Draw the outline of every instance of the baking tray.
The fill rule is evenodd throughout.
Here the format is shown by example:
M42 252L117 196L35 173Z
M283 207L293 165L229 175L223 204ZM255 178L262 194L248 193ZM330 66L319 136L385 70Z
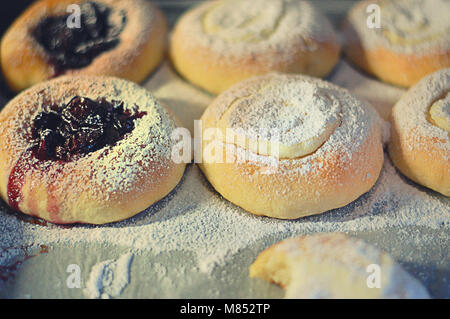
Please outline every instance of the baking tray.
M78 225L58 226L11 211L5 203L0 200L0 298L90 298L97 297L126 298L279 298L283 296L283 290L276 285L248 277L248 268L260 251L279 240L301 234L341 231L362 239L388 252L413 276L423 283L433 298L449 298L449 236L450 202L448 198L417 185L398 173L386 154L384 167L379 180L371 191L345 207L322 214L291 221L286 221L254 216L223 199L209 184L194 164L189 164L181 182L167 197L136 216L125 221L101 226ZM198 118L214 97L184 81L174 71L166 60L142 85L147 88L180 118L184 126L192 130L193 120ZM342 60L327 79L348 88L356 94L383 108L389 108L404 90L383 84L361 73ZM314 1L337 25L354 1ZM181 12L200 1L158 1L172 26ZM5 88L0 78L0 106L12 96ZM79 282L73 278L73 274L79 274Z

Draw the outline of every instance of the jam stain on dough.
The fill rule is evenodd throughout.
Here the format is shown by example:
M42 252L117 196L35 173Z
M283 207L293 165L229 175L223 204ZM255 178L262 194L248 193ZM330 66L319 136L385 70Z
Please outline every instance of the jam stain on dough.
M24 256L23 258L16 261L12 264L7 266L1 266L0 264L0 281L2 282L6 282L14 278L17 272L24 262L31 258L38 256L40 254L47 254L49 251L49 247L43 244L39 245L40 249L39 252L38 252L34 254L30 254L28 251L30 247L26 246L23 246L19 247L22 251Z
M49 61L55 68L55 76L62 75L67 69L79 69L88 66L100 54L116 47L120 41L119 37L126 24L127 20L125 12L121 11L116 11L105 5L95 2L89 1L80 5L81 13L81 24L80 28L68 28L67 21L69 15L57 16L50 16L40 21L33 31L32 34L35 39L45 50L49 57Z
M101 149L107 146L113 146L128 133L132 132L135 126L134 121L146 115L148 113L138 111L138 105L132 110L124 109L124 103L120 101L108 101L104 98L100 98L95 101L87 98L76 96L68 103L61 107L55 105L49 106L49 110L38 113L32 121L31 130L32 147L23 152L10 173L8 181L8 197L9 205L15 210L20 211L19 205L23 198L22 192L25 182L25 177L28 172L34 169L40 170L41 162L52 161L57 162L55 176L49 176L50 180L55 180L63 169L65 164L87 154ZM53 220L58 222L58 205L49 192L48 209Z

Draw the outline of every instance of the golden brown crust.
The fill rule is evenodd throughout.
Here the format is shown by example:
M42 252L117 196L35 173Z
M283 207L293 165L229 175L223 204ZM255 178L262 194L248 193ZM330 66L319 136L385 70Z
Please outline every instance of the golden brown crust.
M247 162L242 164L226 163L201 163L200 167L210 183L222 196L237 205L256 215L268 216L283 219L293 219L321 213L333 209L345 206L370 190L378 178L383 162L383 151L381 143L374 138L379 132L374 131L371 138L352 156L353 160L349 162L343 160L339 154L316 163L321 168L306 174L297 172L303 165L288 164L289 160L282 160L284 169L289 169L292 173L268 174L261 174L263 167ZM360 170L364 166L368 166L370 170ZM324 180L328 181L324 186Z
M450 52L444 53L437 52L426 55L418 55L397 53L381 47L374 50L368 49L363 49L361 45L353 43L345 46L344 51L349 60L361 69L385 82L404 87L410 87L416 83L425 76L443 68L450 66Z
M380 40L380 36L375 35L377 29L371 29L366 25L367 17L366 8L371 4L377 4L382 5L382 0L364 0L356 4L351 10L343 25L344 44L343 49L348 59L361 69L385 82L405 87L410 87L416 83L425 76L439 70L450 66L450 51L448 47L448 39L446 34L442 36L442 41L435 44L430 43L426 49L419 49L412 47L408 50L391 47L386 40Z
M415 139L422 145L427 145L426 147L419 149L416 147L412 148L408 140L411 141L412 137L410 134L405 134L399 126L395 119L392 119L391 139L388 148L390 157L397 168L405 175L412 180L420 184L436 191L446 196L450 196L450 172L448 159L449 157L449 152L444 150L436 145L437 139L428 137L415 135Z
M450 137L448 132L428 121L428 115L431 105L438 100L450 90L450 69L444 69L426 77L408 91L394 107L391 118L391 138L388 149L390 157L397 168L405 175L414 181L446 196L450 196Z
M166 45L167 25L165 18L160 10L154 5L147 1L139 0L97 0L120 10L124 10L128 17L126 26L120 35L120 42L116 47L97 56L92 63L85 67L80 69L67 70L64 74L69 75L107 75L120 77L136 82L142 82L154 68L162 61ZM31 35L32 28L38 24L41 19L50 15L65 14L68 5L81 3L87 0L42 0L33 4L15 21L2 38L0 51L2 71L9 86L15 91L19 91L42 81L55 77L55 67L49 63L47 55L44 50Z
M171 38L170 54L172 62L179 73L185 78L194 84L214 94L218 94L224 91L234 84L253 76L262 75L274 71L288 73L296 73L307 74L319 77L323 77L328 74L338 61L339 53L339 47L335 44L325 43L321 43L311 40L312 45L317 47L317 51L310 52L304 51L299 44L296 52L291 59L287 59L274 65L272 59L280 53L274 50L266 52L262 55L257 56L250 53L245 55L235 56L229 57L225 59L209 48L205 47L198 47L186 46L183 42L187 35L184 32L181 23L175 30Z
M65 103L70 96L87 96L93 99L106 96L108 100L121 100L131 107L136 103L141 111L146 111L147 115L137 121L134 130L113 146L109 146L68 163L52 161L42 161L38 164L25 166L20 191L19 209L24 213L42 218L55 223L84 223L101 224L121 220L137 214L168 194L179 182L184 172L185 164L175 164L170 157L171 146L170 133L176 124L167 111L145 90L130 82L116 78L98 77L62 77L55 80L39 84L17 96L0 113L0 160L0 195L8 203L10 199L10 185L8 185L13 170L21 157L30 147L30 142L27 137L33 115L42 110L43 101L60 104Z
M206 3L186 13L179 21L175 27L170 40L170 47L169 51L171 59L175 67L180 74L194 84L206 90L215 94L221 93L235 83L251 77L275 71L289 73L302 73L319 77L327 75L337 63L339 57L340 47L331 28L326 30L329 34L321 39L308 37L308 33L298 35L297 40L285 34L288 44L274 46L268 45L264 48L252 51L249 44L248 50L238 52L234 52L233 48L243 44L226 44L219 49L214 47L207 43L203 44L201 38L205 37L201 30L197 30L191 25L198 23L202 16L198 12L204 12L214 5L210 3ZM328 22L322 24L326 26Z
M272 173L265 173L270 164L263 164L271 157L262 156L240 163L236 156L240 148L233 146L234 162L227 161L220 163L203 161L199 166L214 188L225 198L239 206L255 214L285 219L292 219L324 212L336 208L344 206L353 201L372 187L378 178L384 159L379 120L374 110L346 94L343 89L336 89L349 98L341 101L345 108L342 112L344 119L342 124L320 148L313 153L302 158L288 159L280 159L279 164ZM215 126L219 117L229 101L251 92L248 88L273 77L298 77L299 82L306 79L314 82L319 80L301 76L269 74L265 76L253 78L235 85L221 95L211 104L202 117L204 129ZM367 122L360 133L360 138L352 137L350 131L354 131L358 124L349 122L357 120ZM230 152L230 145L223 144L223 154ZM353 143L351 150L345 146L346 143ZM322 84L328 87L338 88L330 84ZM203 142L204 151L208 144ZM353 102L356 108L351 110Z

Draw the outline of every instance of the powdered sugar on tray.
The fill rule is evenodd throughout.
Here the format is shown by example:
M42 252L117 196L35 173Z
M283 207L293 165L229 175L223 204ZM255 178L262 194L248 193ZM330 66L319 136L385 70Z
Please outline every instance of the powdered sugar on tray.
M125 253L116 260L109 260L101 262L93 266L84 292L87 297L94 299L102 298L103 299L107 299L120 296L123 289L128 285L129 281L130 266L134 255L130 253Z
M449 199L437 194L427 192L408 182L396 172L388 158L377 183L371 191L345 207L322 214L291 221L255 216L226 201L211 188L195 165L190 165L180 185L167 197L137 216L122 222L101 226L76 225L67 229L54 225L42 226L23 221L7 209L3 202L0 214L0 245L3 254L14 253L13 248L26 245L54 245L58 244L81 245L85 243L97 243L105 246L116 245L125 246L137 251L146 250L156 253L171 251L193 252L197 259L197 265L200 271L210 273L216 265L226 263L227 259L253 243L263 240L269 236L275 236L281 239L297 234L339 231L343 232L373 230L389 227L414 225L434 228L449 227L450 213ZM6 256L2 256L0 261L8 262Z
M344 60L341 60L338 64L328 80L333 83L346 88L353 94L362 99L369 102L377 111L383 119L388 120L390 116L392 108L406 91L405 89L393 86L373 79L361 73L355 69Z
M432 229L450 229L450 203L448 198L425 189L409 181L398 173L386 155L385 163L378 181L372 189L354 202L342 208L333 210L323 214L294 220L281 220L255 216L225 200L210 186L196 165L189 165L181 182L167 197L134 217L121 222L101 226L79 225L65 227L42 223L38 223L36 219L12 212L4 202L0 200L0 265L9 265L14 262L15 257L20 255L23 247L39 247L39 245L57 245L82 246L91 243L96 243L106 248L116 245L129 247L131 253L147 251L157 254L172 251L179 251L191 253L196 257L196 266L200 272L211 274L216 266L226 264L233 256L254 243L265 242L270 238L282 239L299 234L340 231L345 232L380 230L387 228L410 226L423 226ZM175 87L170 85L173 75L160 71L167 76L167 82L152 78L151 82L157 82L159 89L154 92L157 98L159 91L163 92L168 105L171 99L165 87ZM179 94L177 90L172 90L173 97L180 106L193 100L195 96L193 88L188 95ZM197 101L207 101L206 93L198 91ZM111 269L112 263L101 264L90 272L103 268ZM108 288L104 292L113 297L114 293ZM189 116L188 112L181 111L177 114ZM162 277L166 270L160 268ZM91 286L95 292L99 286ZM417 242L417 248L424 243ZM127 258L123 257L124 265Z

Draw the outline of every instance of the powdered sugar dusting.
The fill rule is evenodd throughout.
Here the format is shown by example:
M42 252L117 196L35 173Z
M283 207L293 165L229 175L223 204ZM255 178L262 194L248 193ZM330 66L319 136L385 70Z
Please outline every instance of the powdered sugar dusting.
M352 28L345 31L346 41L361 41L364 47L373 48L380 46L384 47L399 53L414 54L427 54L437 52L447 53L450 48L450 36L449 38L450 22L447 15L450 10L450 3L446 0L369 0L357 4L351 12L348 18ZM369 28L366 22L368 17L366 10L367 6L374 3L381 7L381 28Z
M288 239L276 245L275 250L284 252L287 261L290 281L285 293L287 298L347 298L353 296L357 298L365 298L372 294L372 297L389 298L429 298L428 294L421 284L407 273L385 253L370 245L358 239L349 237L339 233L332 234L322 234ZM349 289L358 287L355 282L365 283L368 273L368 265L378 265L382 274L378 289L366 291L367 296L357 295ZM352 278L337 287L332 283L341 276L335 276L342 269L346 271L340 275ZM316 267L327 267L330 271L322 276L312 273Z
M233 128L237 132L255 139L270 139L270 130L276 130L280 133L279 142L289 146L304 142L321 135L332 125L339 121L340 104L327 89L320 88L308 82L300 83L292 79L284 83L278 79L274 79L262 89L250 96L241 98L234 102L228 111L228 120L227 127ZM323 141L319 141L319 146L329 136L326 136ZM256 137L251 133L257 133Z
M130 253L125 253L116 260L109 260L98 263L92 267L88 281L84 290L85 295L89 298L94 299L107 299L120 296L123 289L128 285L129 281L130 266L134 255Z
M121 222L99 226L81 225L65 228L50 224L45 226L30 222L28 218L11 211L6 203L0 200L0 265L11 265L20 253L23 246L38 247L42 243L50 246L64 245L83 247L90 243L95 243L108 250L115 245L131 248L132 253L147 251L157 253L179 251L191 253L195 256L198 270L211 276L216 266L226 264L233 257L255 243L267 243L269 237L279 240L299 234L327 232L361 232L380 231L410 226L421 226L434 230L450 230L450 204L448 198L412 183L398 173L387 156L385 156L384 166L377 182L371 190L349 205L326 213L294 220L280 220L256 216L247 212L225 200L213 190L196 165L189 165L181 182L168 197L153 205L140 214ZM157 86L171 88L162 92L170 107L171 98L176 100L180 105L184 102L188 108L190 101L209 102L204 92L198 90L198 95L194 100L196 88L190 86L189 95L172 84L172 72L169 79ZM165 277L170 270L163 266L156 269L160 277ZM415 250L426 247L424 242L414 239ZM191 116L190 112L180 112L179 115ZM171 297L176 292L170 291L166 297ZM430 236L429 242L434 242L435 238ZM179 275L184 280L190 280L183 275ZM177 77L174 81L183 82ZM175 286L171 284L167 289Z
M388 158L385 158L385 164L378 181L372 190L347 206L324 214L288 221L255 216L232 204L225 200L210 187L196 166L190 165L180 186L167 198L149 208L144 212L123 222L101 226L75 226L69 229L52 226L35 225L22 221L8 211L4 202L1 210L0 227L0 248L9 249L18 245L55 244L64 244L77 245L94 242L105 246L116 245L127 247L137 250L146 250L156 253L171 251L180 251L191 252L196 256L199 270L209 273L218 265L224 264L229 258L243 249L270 236L275 236L281 239L298 233L367 231L400 226L424 226L434 229L449 228L450 210L448 199L435 194L430 194L407 182L398 174Z
M273 50L278 53L270 57L273 59L284 59L298 50L299 41L305 51L314 51L318 47L311 45L309 38L321 42L336 42L335 35L329 21L307 1L279 0L261 0L257 1L245 0L232 0L230 1L215 1L204 3L187 14L180 20L179 24L187 35L192 35L183 45L206 47L220 54L224 57L250 53L265 52Z
M345 89L319 79L301 75L291 75L272 73L267 75L253 78L236 85L216 99L203 115L203 119L214 119L206 125L213 128L216 124L214 121L219 121L239 97L244 97L252 93L256 87L264 87L270 85L273 80L274 86L281 83L301 83L306 86L310 85L317 88L316 94L320 93L337 104L329 110L332 115L328 118L340 117L341 121L334 131L327 137L313 153L307 156L294 158L280 161L277 174L282 174L297 179L296 173L306 175L310 172L319 170L324 163L333 158L340 158L342 163L350 163L351 157L359 151L367 141L368 137L372 134L382 143L383 138L382 129L384 122L369 104L359 100L353 96ZM267 166L273 164L273 157L261 155L233 144L229 144L226 149L241 158L249 158L254 165ZM324 116L319 111L316 112L308 105L308 115L323 121ZM245 105L241 105L242 109L241 116L245 119L252 114ZM274 118L269 121L277 125L290 124L282 119ZM260 125L258 118L254 116L248 122L256 126ZM293 133L307 134L301 125ZM368 171L368 167L360 167L361 171ZM296 135L292 136L286 135L290 138L299 139ZM368 160L361 165L370 165ZM261 128L268 130L267 126ZM247 157L242 157L244 152ZM326 105L330 107L330 101ZM283 132L284 127L280 127Z
M401 131L405 133L408 140L408 144L412 147L427 147L423 144L433 140L435 146L445 151L444 156L450 157L450 137L447 131L429 122L429 109L434 102L444 97L450 90L450 67L432 74L424 78L416 85L409 90L395 106L392 112L396 123L399 127ZM427 137L425 140L421 137Z
M422 226L434 229L450 229L450 204L448 198L424 189L409 181L398 173L387 156L385 156L384 166L377 182L371 190L349 205L326 213L294 220L280 220L256 216L249 213L225 200L213 190L196 165L189 165L182 181L168 197L150 207L140 214L122 222L100 226L83 225L64 228L52 225L44 226L29 223L20 219L17 214L11 212L6 204L0 200L0 265L7 265L12 262L22 246L55 245L65 244L76 246L92 243L96 243L106 247L114 245L129 247L135 251L150 251L156 253L172 251L183 251L192 253L196 257L199 270L209 275L219 265L225 264L231 257L252 244L264 241L271 236L281 239L298 234L329 232L377 231L387 228L414 226ZM179 98L177 90L173 90L173 98ZM204 92L198 91L199 98L203 96ZM168 92L164 92L167 99Z
M10 155L4 160L5 167L12 168L21 154L32 146L29 136L30 124L35 115L44 110L43 105L60 105L69 101L75 96L82 96L94 100L104 97L111 101L123 101L125 110L132 110L137 107L141 111L148 112L145 116L135 121L135 128L121 140L113 146L108 146L72 161L66 163L43 161L39 163L40 171L47 174L41 174L39 182L43 182L54 187L56 196L63 197L64 192L70 191L72 197L81 194L90 194L95 198L104 200L121 193L128 193L135 191L136 181L143 178L143 173L153 172L155 179L165 173L161 168L170 165L170 154L173 142L170 138L170 134L175 127L175 123L168 113L155 99L148 91L131 82L114 78L62 77L55 80L39 84L21 94L10 102L1 113L1 118L6 120L7 125L1 125L0 130L1 143L0 150ZM61 177L62 169L66 173L64 178L51 178L55 176Z

